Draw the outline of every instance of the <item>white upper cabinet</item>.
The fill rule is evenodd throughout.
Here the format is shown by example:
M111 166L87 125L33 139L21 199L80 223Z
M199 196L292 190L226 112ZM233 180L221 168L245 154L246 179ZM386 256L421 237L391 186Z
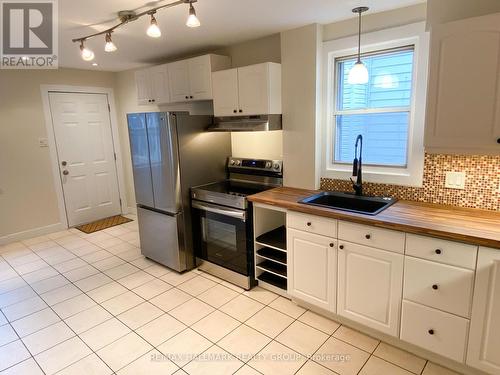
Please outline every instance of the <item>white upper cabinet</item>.
M153 95L152 91L151 82L150 69L143 69L135 72L135 79L136 83L138 104L142 105L144 104L148 104L152 103Z
M228 68L230 65L230 57L210 54L179 61L168 64L169 68L169 81L171 98L171 102L182 102L198 100L210 100L213 98L212 87L212 72Z
M213 71L225 69L230 66L230 57L209 54L184 60L140 70L135 73L138 102L140 104L164 104L200 100L211 100L213 96L212 93L212 80L211 75Z
M500 13L466 19L435 26L431 29L430 70L427 103L425 147L427 151L434 152L500 154Z
M212 73L212 77L214 104L214 114L217 116L229 116L237 114L239 106L238 89L238 69L231 69Z
M189 73L188 62L184 60L179 61L168 64L169 74L169 82L171 102L180 102L189 100L190 92Z
M287 248L288 252L287 256L288 274L288 292L295 297L331 312L335 312L337 261L336 239L331 238L310 233L293 229L288 229L287 238L288 243Z
M170 92L168 84L168 68L166 64L157 66L150 69L151 86L152 90L153 96L155 103L166 103L170 102Z
M500 249L480 248L479 250L474 293L467 359L466 363L470 366L481 370L491 374L500 374Z
M403 279L403 269L404 255L355 244L340 240L338 254L338 283L337 314L389 335L399 337L400 309L402 297Z
M204 56L196 57L188 60L189 83L190 93L190 99L199 100L211 100L212 98L211 62L210 55L206 55Z
M213 84L214 102L214 116L243 115L241 116L267 114L281 114L281 65L274 63L263 63L214 73L212 77Z

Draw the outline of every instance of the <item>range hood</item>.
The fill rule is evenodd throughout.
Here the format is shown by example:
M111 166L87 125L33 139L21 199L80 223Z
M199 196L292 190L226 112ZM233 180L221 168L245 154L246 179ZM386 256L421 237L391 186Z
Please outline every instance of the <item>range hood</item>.
M209 126L208 131L232 132L245 131L261 131L282 130L282 114L270 114L268 115L236 116L218 117L214 117L212 125Z

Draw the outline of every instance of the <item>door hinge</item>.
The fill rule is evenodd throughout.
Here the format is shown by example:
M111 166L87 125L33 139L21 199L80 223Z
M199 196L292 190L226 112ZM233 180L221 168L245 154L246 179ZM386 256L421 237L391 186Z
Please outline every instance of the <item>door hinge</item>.
M115 162L117 160L117 156L115 152L114 154L114 158Z
M122 207L122 200L120 197L119 200L120 207Z
M112 112L110 110L110 104L109 103L107 104L108 108L108 112Z

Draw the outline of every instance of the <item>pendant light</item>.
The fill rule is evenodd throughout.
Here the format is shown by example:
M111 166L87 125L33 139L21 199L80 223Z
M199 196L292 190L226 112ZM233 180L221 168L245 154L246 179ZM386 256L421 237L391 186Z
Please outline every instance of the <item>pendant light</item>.
M147 35L153 38L159 38L161 35L161 31L159 27L158 26L157 21L154 15L156 13L154 12L150 14L151 16L150 26L148 27L147 31Z
M369 9L368 7L359 7L352 9L352 13L356 13L359 15L358 28L358 52L357 61L351 69L348 76L348 84L365 84L368 82L369 78L368 70L361 60L360 56L361 40L361 14Z
M111 36L111 32L110 32L105 35L105 46L104 48L105 52L115 52L117 49L116 45L113 42Z
M192 1L189 1L189 6L190 4L189 10L189 14L187 19L186 26L193 28L199 27L201 25L199 19L197 18L195 9L192 3Z
M95 55L93 51L89 49L84 46L84 40L82 40L80 46L81 56L84 61L91 61L94 59Z

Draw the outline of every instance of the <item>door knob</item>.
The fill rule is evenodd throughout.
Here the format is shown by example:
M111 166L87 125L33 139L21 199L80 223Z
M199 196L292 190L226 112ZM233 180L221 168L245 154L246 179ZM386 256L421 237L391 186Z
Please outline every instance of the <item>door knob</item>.
M63 172L63 175L69 175L69 171L67 170L63 170L62 174Z
M67 165L67 161L63 161L61 162L62 166L66 166Z
M497 141L498 144L500 144L500 138L498 138Z

